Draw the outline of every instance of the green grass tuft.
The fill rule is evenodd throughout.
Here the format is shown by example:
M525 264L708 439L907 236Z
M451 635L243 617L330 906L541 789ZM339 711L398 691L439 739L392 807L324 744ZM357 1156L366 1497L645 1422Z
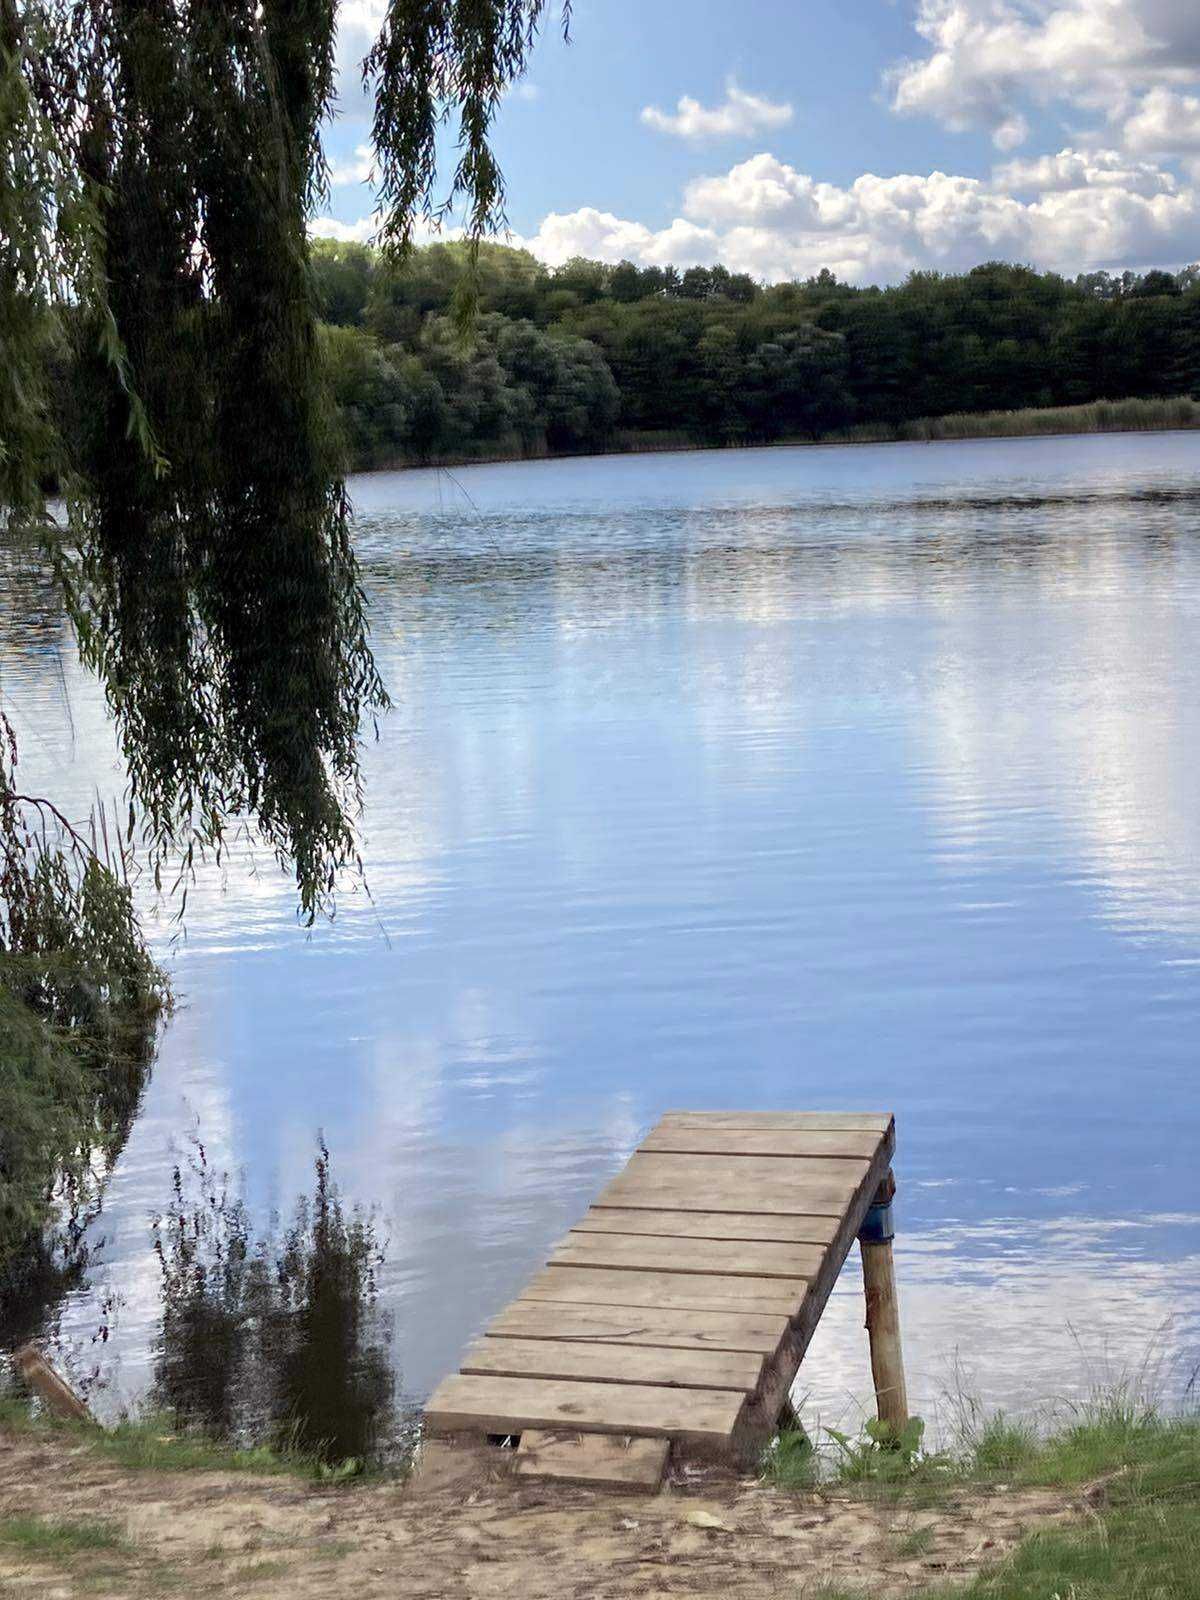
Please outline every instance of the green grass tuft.
M330 1482L330 1472L318 1459L295 1452L283 1452L264 1447L240 1448L177 1429L169 1418L151 1416L124 1421L107 1430L53 1419L32 1411L27 1401L11 1395L0 1395L0 1428L22 1433L41 1432L66 1435L106 1459L130 1470L236 1472L269 1475L290 1475Z
M936 1479L957 1493L1003 1481L1009 1488L1052 1488L1078 1498L1079 1518L1074 1525L1035 1532L1001 1563L980 1573L968 1586L925 1590L909 1600L1196 1600L1200 1593L1200 1417L1164 1418L1118 1389L1078 1410L1067 1424L1045 1438L999 1414L983 1421L953 1457L930 1458L913 1451L906 1474L893 1450L880 1478L870 1435L838 1444L843 1460L839 1481L866 1495L903 1496L907 1505L936 1497ZM929 1534L919 1527L897 1541L898 1556L920 1556L928 1548ZM822 1600L849 1600L844 1591L823 1591ZM787 1480L768 1472L782 1486Z
M1010 1474L1031 1462L1038 1455L1040 1444L1036 1432L1030 1425L1009 1420L1001 1411L986 1420L969 1446L968 1469L975 1475Z
M1150 1416L1139 1418L1101 1415L1083 1419L1045 1441L1012 1478L1014 1483L1030 1486L1077 1488L1107 1474L1123 1472L1177 1479L1186 1488L1194 1471L1200 1482L1200 1419L1168 1420Z
M59 1557L100 1550L113 1551L127 1549L127 1543L118 1525L107 1520L91 1519L49 1519L27 1516L0 1518L0 1545L17 1548L29 1554Z
M816 1485L819 1475L819 1458L810 1438L802 1428L793 1428L781 1432L773 1442L762 1461L762 1475L764 1480L781 1488L795 1490L810 1489Z
M896 1542L896 1555L903 1559L911 1559L926 1555L932 1547L935 1541L934 1529L929 1526L921 1526L913 1529Z

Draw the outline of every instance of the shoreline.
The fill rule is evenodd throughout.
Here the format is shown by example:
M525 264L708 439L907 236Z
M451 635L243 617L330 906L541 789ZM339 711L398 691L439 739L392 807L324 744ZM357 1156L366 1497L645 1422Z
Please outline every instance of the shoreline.
M380 466L350 469L350 477L513 464L534 464L580 460L601 460L620 456L699 453L716 454L731 451L772 451L784 449L853 449L1049 439L1200 433L1200 421L1192 424L1079 428L1067 426L1014 432L956 433L920 438L845 439L834 436L814 438L804 437L742 443L709 444L691 441L654 442L653 437L600 450L519 454L511 452L466 456L438 456L422 461L401 460Z

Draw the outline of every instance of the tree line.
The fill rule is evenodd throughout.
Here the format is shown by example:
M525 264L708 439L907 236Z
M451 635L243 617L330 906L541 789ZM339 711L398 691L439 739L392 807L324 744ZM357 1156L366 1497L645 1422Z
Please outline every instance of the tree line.
M948 414L1078 405L1102 399L1200 396L1200 269L1064 277L996 261L961 274L915 273L898 287L857 289L826 271L805 280L763 285L721 266L674 269L576 259L551 269L525 251L484 243L472 272L462 244L435 242L395 267L365 245L323 241L313 248L313 269L327 363L352 467L588 451L662 441L729 444L812 438L865 426L892 426ZM468 324L461 314L465 286L477 313Z

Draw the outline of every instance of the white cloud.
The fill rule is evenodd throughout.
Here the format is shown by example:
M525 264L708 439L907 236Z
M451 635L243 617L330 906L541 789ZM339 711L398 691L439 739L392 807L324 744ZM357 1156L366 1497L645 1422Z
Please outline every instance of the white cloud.
M1121 151L1103 149L1084 151L1066 148L1056 154L1017 160L998 166L993 173L993 188L1011 193L1037 195L1097 187L1109 187L1146 195L1174 192L1178 186L1177 178L1151 162L1132 159Z
M1200 96L1174 92L1161 86L1151 90L1143 99L1137 111L1124 124L1124 142L1131 151L1170 156L1185 152L1189 154L1200 152Z
M350 159L343 161L335 157L330 160L329 183L335 187L364 183L370 180L373 168L373 155L370 145L361 143L356 146Z
M1018 112L1004 119L994 130L992 136L993 142L997 148L1006 151L1016 148L1026 141L1030 131L1029 124L1025 116Z
M342 116L360 122L369 120L371 108L361 88L361 63L377 36L386 12L386 0L338 0L335 69L339 109Z
M1090 268L1180 264L1195 257L1200 235L1200 193L1145 163L1122 166L1113 151L1089 158L1069 150L1037 163L1014 163L994 182L944 173L861 176L846 188L817 181L770 154L759 154L721 174L695 180L684 192L683 214L661 230L593 208L549 215L534 236L518 241L552 265L579 254L615 261L625 257L644 264L704 264L716 261L766 279L809 275L826 267L855 282L894 281L916 268L960 270L997 257L1073 273ZM1010 191L1032 189L1030 199Z
M773 102L742 90L731 80L727 86L725 100L718 105L706 107L690 96L681 97L673 114L648 105L641 111L641 120L653 129L693 141L734 136L746 137L768 128L780 127L791 121L794 111L790 104Z
M929 46L923 57L902 63L889 75L896 111L931 115L955 131L977 126L991 130L1001 148L1014 148L1022 128L1023 106L1064 102L1110 119L1128 116L1140 97L1157 87L1186 84L1200 76L1200 8L1190 0L917 0L916 29Z
M379 217L375 215L349 223L330 217L323 217L312 220L308 226L308 233L315 238L345 242L366 243L370 241L378 229Z

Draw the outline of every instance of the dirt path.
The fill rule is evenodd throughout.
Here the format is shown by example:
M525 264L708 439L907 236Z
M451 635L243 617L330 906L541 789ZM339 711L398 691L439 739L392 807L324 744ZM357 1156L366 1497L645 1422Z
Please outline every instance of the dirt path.
M1075 1516L1062 1493L964 1493L928 1509L864 1503L837 1494L801 1495L764 1488L751 1480L708 1477L671 1485L654 1499L521 1484L490 1471L467 1452L449 1453L413 1484L322 1488L295 1479L238 1474L132 1472L67 1439L0 1433L0 1534L7 1518L43 1517L85 1526L97 1519L114 1523L123 1543L89 1550L32 1549L0 1541L0 1595L6 1600L74 1600L84 1595L130 1600L181 1594L260 1600L502 1600L653 1600L657 1597L800 1597L828 1585L869 1590L873 1597L900 1596L941 1579L967 1577L981 1564L998 1560L1031 1525Z

